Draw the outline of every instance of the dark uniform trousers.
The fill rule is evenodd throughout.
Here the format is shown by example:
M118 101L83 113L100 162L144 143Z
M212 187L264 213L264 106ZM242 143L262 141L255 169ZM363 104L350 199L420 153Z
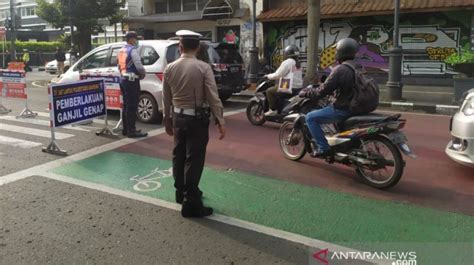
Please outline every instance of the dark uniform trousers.
M136 131L135 122L136 124L136 113L138 108L138 104L140 93L140 82L138 79L134 81L122 80L120 86L123 98L122 120L123 124L123 131L128 133Z
M173 175L175 179L175 187L177 191L183 191L188 198L200 198L200 191L198 187L204 166L207 146L209 138L209 126L210 122L208 118L198 119L196 117L187 115L174 113L173 123L174 133L174 138L175 146L173 152Z

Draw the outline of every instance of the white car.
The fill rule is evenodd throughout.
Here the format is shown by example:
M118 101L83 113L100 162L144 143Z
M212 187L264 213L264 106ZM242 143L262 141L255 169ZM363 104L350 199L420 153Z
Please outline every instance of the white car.
M178 41L172 40L144 40L140 42L139 53L142 59L142 62L146 70L146 77L140 81L141 87L141 92L137 115L140 122L150 123L161 122L162 118L162 90L163 72L167 63L167 55L172 54L173 61L178 50ZM84 71L97 75L119 75L117 56L120 50L126 43L111 43L99 47L91 51L81 58L67 71L61 76L57 83L61 83L74 82L80 80L80 73Z
M474 167L474 89L471 89L467 94L458 112L452 117L450 127L452 139L446 148L446 153L450 158L459 163L467 166Z
M47 63L46 63L45 67L45 71L48 73L52 74L56 74L58 70L57 64L57 60L54 60ZM70 54L68 53L65 54L66 60L64 63L64 71L67 71L70 65Z
M163 117L162 90L163 73L167 64L172 62L179 58L178 40L173 39L171 40L146 40L140 41L138 51L142 59L142 62L146 70L146 77L140 81L141 89L141 94L139 100L137 115L140 122L150 123L161 122ZM58 83L65 83L74 82L80 80L80 74L82 71L96 75L119 75L119 71L117 65L117 56L120 49L126 44L122 42L103 45L91 51L80 59L55 82ZM243 67L240 63L236 65L231 65L223 64L219 54L213 46L203 42L205 48L198 55L198 59L202 60L208 63L213 67L219 94L223 101L229 97L234 93L239 92L243 89L245 81L242 72ZM235 67L236 71L232 71Z

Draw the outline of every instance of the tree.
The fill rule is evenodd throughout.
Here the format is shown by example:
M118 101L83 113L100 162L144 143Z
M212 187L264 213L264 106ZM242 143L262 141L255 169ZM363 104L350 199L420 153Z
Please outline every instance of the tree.
M308 16L307 20L308 34L308 45L307 50L308 58L306 74L305 79L305 84L309 84L313 82L318 78L317 72L318 70L319 43L320 20L321 4L321 0L308 0Z
M73 24L77 31L73 37L74 43L78 45L80 54L83 55L91 50L91 36L94 31L98 31L101 26L98 23L98 19L106 18L111 22L119 22L122 17L119 9L125 5L125 0L61 0L50 3L46 2L46 0L37 0L38 5L37 14L39 17L52 24L53 27L60 28Z

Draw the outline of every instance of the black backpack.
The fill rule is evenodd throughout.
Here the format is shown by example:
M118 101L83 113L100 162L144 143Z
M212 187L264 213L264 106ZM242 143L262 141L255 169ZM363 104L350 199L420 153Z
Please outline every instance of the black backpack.
M354 95L350 103L349 110L353 113L358 115L365 114L369 113L377 109L379 102L379 88L375 81L371 78L367 76L365 72L358 69L353 65L345 61L343 64L353 70L355 75Z

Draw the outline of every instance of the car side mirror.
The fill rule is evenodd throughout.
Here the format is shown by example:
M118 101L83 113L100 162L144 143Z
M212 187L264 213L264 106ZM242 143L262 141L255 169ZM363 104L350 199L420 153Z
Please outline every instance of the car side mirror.
M83 70L83 63L82 62L80 63L76 66L76 68L79 72L80 74Z

